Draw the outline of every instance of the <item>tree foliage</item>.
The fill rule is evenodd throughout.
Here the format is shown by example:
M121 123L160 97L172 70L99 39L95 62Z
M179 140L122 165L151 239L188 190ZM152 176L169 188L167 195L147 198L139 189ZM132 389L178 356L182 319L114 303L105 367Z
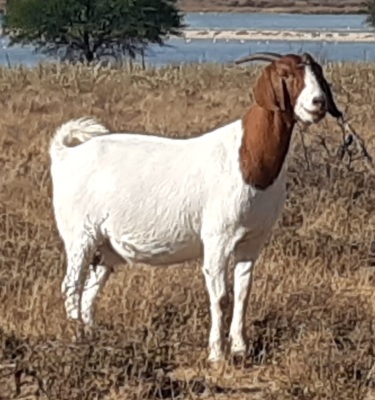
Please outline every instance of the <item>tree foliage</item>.
M127 55L133 58L140 53L152 42L163 46L167 35L180 35L182 26L182 16L176 7L176 0L8 0L7 12L4 26L11 39L11 44L17 43L34 45L38 50L48 54L58 54L62 51L66 60L78 59L90 62L108 55L114 56Z
M366 1L362 2L362 7L361 12L362 12L367 15L365 21L367 24L374 28L375 28L375 0L364 0Z

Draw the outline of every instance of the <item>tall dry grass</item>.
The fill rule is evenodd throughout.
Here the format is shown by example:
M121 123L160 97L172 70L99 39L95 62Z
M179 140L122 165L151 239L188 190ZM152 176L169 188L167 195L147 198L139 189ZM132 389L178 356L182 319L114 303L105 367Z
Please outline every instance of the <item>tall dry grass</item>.
M372 322L374 318L375 215L374 176L360 159L354 162L351 170L333 154L341 140L340 130L329 117L304 136L310 168L306 162L297 129L289 164L287 203L281 220L256 267L246 329L251 342L248 357L242 365L227 364L215 371L205 365L209 321L208 302L199 261L166 268L120 267L110 279L98 302L97 317L99 328L87 336L80 336L80 327L66 320L59 289L65 269L63 249L55 228L51 205L51 182L49 174L48 143L56 127L73 117L93 116L113 130L163 133L169 136L197 135L240 117L252 101L251 88L259 68L230 68L212 65L180 67L142 71L91 69L84 67L42 67L32 70L0 69L0 244L0 398L84 399L372 399L374 348ZM375 68L373 64L325 66L327 76L332 80L339 106L348 108L353 124L366 140L369 151L375 154L373 135L375 98L374 85Z

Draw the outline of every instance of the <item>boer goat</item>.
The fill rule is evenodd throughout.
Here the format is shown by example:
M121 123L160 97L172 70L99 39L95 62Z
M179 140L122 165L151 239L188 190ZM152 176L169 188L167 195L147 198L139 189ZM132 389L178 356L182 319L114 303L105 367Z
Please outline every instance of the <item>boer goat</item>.
M241 119L194 138L178 139L131 133L111 133L103 126L91 119L71 120L57 129L50 146L51 172L53 183L53 204L57 227L64 242L67 258L67 270L62 285L67 316L90 325L94 319L94 301L107 279L112 267L120 263L143 262L152 265L164 265L186 261L203 256L203 272L210 302L209 361L217 361L223 357L223 345L221 301L227 293L226 272L228 260L232 254L235 262L234 285L234 309L229 333L232 354L244 353L246 349L243 329L253 267L283 208L286 188L286 159L294 126L297 121L312 125L323 119L327 112L337 118L341 116L320 66L309 54L283 56L273 53L257 53L237 61L237 65L252 60L269 61L254 86L255 102Z

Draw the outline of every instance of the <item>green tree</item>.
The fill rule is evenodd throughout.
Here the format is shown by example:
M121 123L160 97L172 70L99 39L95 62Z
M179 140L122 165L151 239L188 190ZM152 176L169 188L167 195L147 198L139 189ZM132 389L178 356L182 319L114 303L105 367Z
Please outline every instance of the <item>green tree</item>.
M64 60L75 60L91 62L100 59L104 56L129 56L133 58L138 54L143 52L147 45L153 43L164 45L168 35L180 35L183 27L182 16L176 5L176 0L8 0L7 11L4 23L5 33L9 34L11 46L16 43L34 45L38 51L51 55L61 55Z
M367 15L365 21L367 24L374 28L375 28L375 0L367 0L361 3L362 6L361 13L363 13Z

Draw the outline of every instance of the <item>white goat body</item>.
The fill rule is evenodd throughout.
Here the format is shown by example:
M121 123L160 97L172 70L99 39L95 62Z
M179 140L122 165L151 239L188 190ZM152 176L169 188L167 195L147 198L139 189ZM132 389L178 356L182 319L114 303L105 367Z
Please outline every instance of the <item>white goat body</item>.
M68 316L92 325L94 301L114 265L125 262L143 262L154 265L173 264L203 256L203 271L210 302L211 324L209 340L210 361L222 358L222 312L220 303L226 294L226 269L230 255L234 255L234 310L229 334L232 353L244 353L246 348L244 337L244 323L253 267L282 209L285 199L286 158L295 121L300 120L307 124L317 123L328 113L337 118L342 114L337 108L320 66L308 54L280 56L270 52L250 56L239 62L260 59L273 62L264 69L254 88L254 98L256 102L242 119L195 138L175 139L150 135L110 133L106 128L90 119L73 120L60 127L55 134L50 147L53 201L57 226L64 243L67 256L67 270L62 286L62 292L66 295L65 306ZM88 272L82 292L80 282L86 267Z
M115 252L128 262L137 261L157 265L176 263L203 256L202 239L206 236L219 236L232 247L246 235L252 234L251 243L256 253L282 208L284 197L283 173L274 185L266 191L258 191L243 182L238 160L243 131L241 120L199 137L188 139L173 139L151 135L131 134L108 134L103 126L90 119L80 119L68 122L59 129L51 146L54 199L58 228L68 246L73 244L77 236L89 230L94 240L111 246ZM73 138L85 143L75 147L68 147ZM260 244L255 246L254 239Z
M102 264L108 267L116 263L137 261L157 265L176 263L200 257L205 253L204 271L207 281L211 276L215 281L233 251L236 260L255 261L275 222L282 209L285 193L285 168L272 186L265 191L259 191L244 182L239 165L239 150L243 135L242 121L236 121L199 137L187 139L177 139L137 134L110 134L104 127L89 119L79 119L68 122L59 128L51 144L51 168L54 190L54 207L58 229L64 241L68 257L68 271L63 284L63 291L68 292L71 285L70 303L66 305L68 314L73 318L79 318L77 286L85 262L90 263L93 252L99 250L102 257ZM85 323L92 323L92 311L94 295L81 306L88 311L81 314ZM221 299L225 282L219 282ZM217 348L211 358L219 357ZM71 147L77 141L82 143ZM100 285L99 279L93 282Z

